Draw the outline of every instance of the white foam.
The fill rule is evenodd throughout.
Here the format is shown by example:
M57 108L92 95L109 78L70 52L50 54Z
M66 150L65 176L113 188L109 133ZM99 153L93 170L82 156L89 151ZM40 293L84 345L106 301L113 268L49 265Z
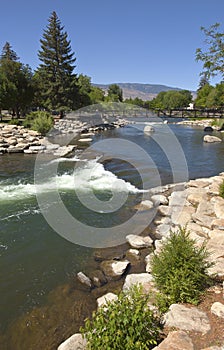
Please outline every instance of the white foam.
M119 178L111 172L104 169L103 165L95 160L91 160L83 163L80 167L75 167L73 174L66 173L54 176L47 181L41 184L22 183L10 184L0 183L0 201L22 200L34 196L38 193L45 193L53 191L70 191L78 189L84 191L94 190L99 191L120 191L134 193L142 192L133 185Z

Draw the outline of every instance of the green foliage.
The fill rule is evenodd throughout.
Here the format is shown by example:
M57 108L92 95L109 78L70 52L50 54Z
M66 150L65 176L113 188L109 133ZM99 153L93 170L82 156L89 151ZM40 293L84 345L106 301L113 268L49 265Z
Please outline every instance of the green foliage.
M223 199L224 197L224 179L223 181L220 185L219 190L219 194Z
M188 107L189 104L192 100L192 96L190 91L186 90L177 91L175 90L170 90L168 91L159 93L156 98L153 99L150 104L150 108L155 109L166 109L171 110L171 109Z
M120 89L119 85L115 84L111 84L108 89L108 93L107 100L113 102L122 102L123 100L123 92L121 88Z
M82 334L87 338L88 345L88 349L95 350L103 349L118 350L128 349L129 350L141 350L153 348L157 343L159 336L159 322L147 306L148 296L142 293L141 287L135 286L128 292L123 292L118 296L118 300L109 303L104 307L99 308L93 315L92 320L86 320L85 325L81 330Z
M206 37L205 42L206 48L204 52L200 47L196 51L196 61L202 61L204 70L200 75L206 75L208 78L215 75L220 74L224 79L224 59L223 61L224 55L224 33L219 31L220 24L216 23L207 29L205 27L201 27L201 29L204 33Z
M215 87L208 84L206 84L201 88L198 90L197 97L195 101L195 106L201 108L223 108L224 104L224 83L220 83L215 86Z
M177 234L171 231L170 236L163 244L161 252L153 256L152 263L152 275L154 276L155 282L160 292L158 299L158 303L163 312L170 304L182 302L180 303L188 302L194 304L198 304L201 296L206 287L209 284L210 280L206 270L214 264L207 261L209 255L204 244L199 248L195 245L195 241L189 238L189 232L186 231L186 228L180 228Z
M9 120L8 124L11 125L18 125L16 126L21 125L21 123L18 119L14 119L13 117L13 119Z
M25 113L27 107L31 105L33 94L32 77L32 73L30 67L19 62L16 54L11 48L10 44L7 42L3 48L1 57L0 62L0 107L3 109L7 109L12 111L12 115L20 116L20 113Z
M43 135L46 135L49 130L53 127L53 119L49 112L42 111L36 111L38 112L33 112L26 116L26 118L23 123L24 126L28 128L30 128L37 131Z
M211 92L214 88L214 87L209 84L206 84L203 86L198 90L197 97L195 100L195 106L201 108L206 108L207 106L208 97Z
M78 89L76 83L77 79L75 74L73 74L75 60L67 33L63 31L63 27L55 11L50 15L48 26L44 32L43 37L40 41L41 45L41 49L38 54L41 63L37 70L36 79L36 83L39 88L39 100L41 100L43 106L49 110L54 110L60 112L74 108Z

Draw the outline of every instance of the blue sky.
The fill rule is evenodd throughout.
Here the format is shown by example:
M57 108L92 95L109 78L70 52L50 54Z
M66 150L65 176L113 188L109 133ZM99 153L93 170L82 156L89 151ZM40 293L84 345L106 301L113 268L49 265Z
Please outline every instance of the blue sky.
M1 17L0 24L0 49L4 46L5 42L9 41L22 62L28 64L34 69L40 64L37 54L40 44L40 39L48 23L48 19L52 11L56 11L69 36L72 48L77 59L76 64L76 73L82 73L91 77L93 83L133 82L161 84L193 90L197 89L202 64L195 61L195 50L199 47L203 47L204 35L200 29L201 25L207 27L217 22L221 23L221 31L223 28L224 0L103 0L40 0L36 1L24 0L0 0ZM217 83L217 79L211 82Z

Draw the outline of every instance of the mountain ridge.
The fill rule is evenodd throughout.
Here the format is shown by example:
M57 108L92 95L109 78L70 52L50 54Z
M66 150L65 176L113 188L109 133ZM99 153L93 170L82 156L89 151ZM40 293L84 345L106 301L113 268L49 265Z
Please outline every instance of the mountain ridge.
M137 97L142 99L143 100L151 100L157 96L159 92L166 91L174 90L178 91L185 90L177 87L166 86L168 85L157 84L137 83L113 83L118 85L123 91L123 95L124 99L132 98L136 98ZM112 84L97 84L93 83L92 85L100 88L105 91L107 91L108 87Z

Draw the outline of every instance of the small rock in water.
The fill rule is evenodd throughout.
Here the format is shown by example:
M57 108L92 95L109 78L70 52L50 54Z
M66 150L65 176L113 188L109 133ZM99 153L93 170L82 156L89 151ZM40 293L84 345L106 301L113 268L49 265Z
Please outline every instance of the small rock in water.
M148 134L149 133L155 132L155 130L152 126L148 125L146 125L144 129L144 133Z
M77 272L77 277L80 282L84 285L90 288L92 287L92 283L89 277L86 276L83 272L79 272L78 274Z
M148 236L144 237L132 234L126 236L126 239L131 246L132 248L136 248L137 249L151 247L153 243L153 240Z

